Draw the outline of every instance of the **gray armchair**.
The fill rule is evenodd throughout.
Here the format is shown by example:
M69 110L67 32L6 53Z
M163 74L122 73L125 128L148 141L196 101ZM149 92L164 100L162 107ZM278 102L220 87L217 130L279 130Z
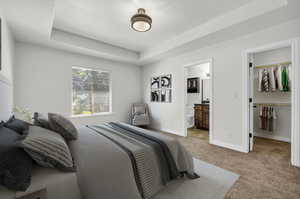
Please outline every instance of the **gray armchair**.
M132 125L137 126L146 126L150 124L150 117L148 108L147 104L141 103L136 103L132 105L131 121Z

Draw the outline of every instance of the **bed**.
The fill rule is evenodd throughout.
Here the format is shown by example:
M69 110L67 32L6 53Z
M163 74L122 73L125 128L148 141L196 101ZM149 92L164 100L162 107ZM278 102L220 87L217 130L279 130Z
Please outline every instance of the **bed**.
M161 133L143 129L119 122L112 122L97 125L85 126L78 126L78 139L68 143L71 152L76 166L76 172L64 172L53 169L39 167L33 168L31 184L26 192L20 192L10 191L5 188L0 186L0 199L13 199L17 198L24 199L32 194L45 191L45 198L50 199L100 199L98 198L113 199L123 198L126 199L149 199L154 197L172 181L181 178L186 178L191 180L199 177L194 172L193 160L191 156L177 140ZM0 114L1 120L8 119L11 111L11 85L0 78L0 94L1 92Z
M79 136L78 140L71 142L70 147L77 166L78 171L77 175L79 184L83 197L87 199L98 199L100 196L107 199L124 198L132 199L151 198L166 186L171 181L183 177L193 179L199 177L194 173L193 160L191 156L176 139L156 132L143 129L123 123L106 123L101 125L85 126L78 127L79 131ZM165 144L165 150L159 151L160 145L152 146L148 139ZM143 136L148 137L145 140ZM131 134L127 132L135 132ZM154 148L157 147L158 151Z

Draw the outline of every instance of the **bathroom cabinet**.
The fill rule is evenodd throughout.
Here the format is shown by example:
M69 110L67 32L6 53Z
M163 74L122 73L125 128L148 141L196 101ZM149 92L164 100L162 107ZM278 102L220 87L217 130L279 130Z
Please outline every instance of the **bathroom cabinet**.
M195 104L194 108L195 118L195 127L198 129L209 130L209 104Z

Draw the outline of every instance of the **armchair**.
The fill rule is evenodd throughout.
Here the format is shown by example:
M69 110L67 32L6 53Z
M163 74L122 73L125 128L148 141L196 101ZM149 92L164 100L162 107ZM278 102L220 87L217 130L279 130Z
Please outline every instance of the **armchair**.
M132 125L137 126L146 126L150 124L150 117L148 108L147 104L141 103L134 103L132 107L131 120Z

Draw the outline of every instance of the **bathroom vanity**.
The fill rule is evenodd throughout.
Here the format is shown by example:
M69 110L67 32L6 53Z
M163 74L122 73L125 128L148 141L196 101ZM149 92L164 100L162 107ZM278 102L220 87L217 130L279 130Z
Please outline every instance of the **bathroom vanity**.
M195 117L194 115L195 121L195 127L198 129L209 130L209 104L195 104L194 107L194 111Z

